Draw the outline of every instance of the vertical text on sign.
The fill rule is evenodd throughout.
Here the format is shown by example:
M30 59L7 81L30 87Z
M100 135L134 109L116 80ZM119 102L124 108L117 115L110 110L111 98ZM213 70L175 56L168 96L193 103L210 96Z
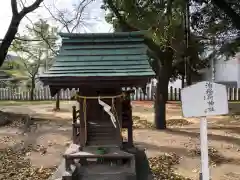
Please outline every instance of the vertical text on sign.
M213 87L213 83L209 82L206 82L205 86L206 90L205 92L204 99L205 100L207 104L207 108L205 109L205 113L212 112L216 111L215 110L214 105L214 94Z

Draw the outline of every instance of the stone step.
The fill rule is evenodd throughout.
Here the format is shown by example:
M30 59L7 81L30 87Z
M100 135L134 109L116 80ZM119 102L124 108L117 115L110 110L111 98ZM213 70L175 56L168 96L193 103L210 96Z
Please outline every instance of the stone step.
M103 128L105 127L101 128L96 128L88 127L87 130L87 132L92 133L114 133L118 130L114 128Z
M87 126L88 131L97 131L95 130L99 131L108 130L115 131L116 129L113 125L109 126L97 126L89 125L91 126Z
M116 131L116 129L111 129L105 128L97 129L91 128L93 129L89 128L88 127L87 132L93 134L91 133L96 133L109 134L117 132Z
M117 132L116 134L117 129L112 125L111 121L107 122L89 122L87 128L87 144L91 146L104 145L115 145L117 141Z
M117 135L116 133L87 133L87 137L90 139L116 139Z
M88 140L87 143L87 145L92 146L99 146L104 145L102 146L107 145L111 145L115 146L118 144L116 142L118 141L112 140Z
M111 143L115 144L117 140L117 136L116 132L103 132L105 133L99 132L91 132L89 133L88 131L87 136L87 142L95 143L99 144L104 143L102 144Z

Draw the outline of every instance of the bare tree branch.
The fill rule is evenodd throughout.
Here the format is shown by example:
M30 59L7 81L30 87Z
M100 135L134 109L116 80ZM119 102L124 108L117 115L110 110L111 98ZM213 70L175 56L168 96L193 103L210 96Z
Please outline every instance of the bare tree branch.
M64 11L57 8L55 4L53 5L55 10L58 11L55 13L57 13L56 15L43 3L44 6L55 21L59 22L68 33L72 33L77 30L77 29L80 25L84 26L84 18L83 16L84 12L89 4L90 4L95 0L81 0L74 10L71 13L67 11L65 13ZM66 16L68 15L69 17Z
M47 45L50 50L56 55L57 55L57 51L53 49L49 42L50 39L48 37L48 39L44 36L42 32L37 30L37 29L33 27L33 28L30 29L32 30L39 35L41 35L39 36L43 39L40 41L44 41Z
M47 45L50 50L55 54L53 55L57 55L57 51L53 49L49 42L49 40L56 40L58 39L50 38L46 38L43 34L43 32L39 31L35 28L34 24L31 20L31 19L26 16L27 19L31 22L32 26L32 28L30 29L28 26L27 29L30 30L31 30L35 32L36 34L40 35L40 36L42 39L38 41L44 41Z
M18 57L19 57L23 64L25 68L25 69L30 76L31 78L33 75L31 69L31 67L30 69L26 61L29 61L30 60L32 56L27 57L27 60L21 57L21 56L17 51L16 53ZM24 51L27 53L30 53L28 52Z
M20 46L21 47L17 47L13 45L13 46L18 50L14 52L17 54L17 55L21 60L25 68L25 69L30 76L30 78L35 77L38 72L38 70L41 64L42 50L39 49L38 51L38 55L36 55L29 50L26 49ZM18 52L22 52L25 53L25 57L23 58L21 54ZM35 59L33 63L30 62L31 59ZM34 65L36 67L33 67ZM32 67L30 67L31 65Z
M78 5L77 12L77 13L75 17L76 17L75 20L76 18L76 23L74 27L72 28L71 32L75 32L73 31L79 26L81 22L81 18L83 13L86 8L92 1L92 0L88 2L84 5L84 2L88 0L84 0Z
M24 7L19 14L21 18L22 17L23 17L27 14L33 11L39 7L40 5L44 0L36 0L33 4L27 7Z
M64 29L65 27L68 33L70 33L71 32L69 28L68 27L68 22L66 22L64 18L63 20L61 15L58 19L55 15L54 15L48 7L43 3L44 6L52 17L53 19L54 17L54 20L62 24ZM59 11L57 12L60 12L57 8L55 8Z
M20 1L19 5L20 3L22 10L25 6L26 0L25 0L25 4L22 0L18 0Z

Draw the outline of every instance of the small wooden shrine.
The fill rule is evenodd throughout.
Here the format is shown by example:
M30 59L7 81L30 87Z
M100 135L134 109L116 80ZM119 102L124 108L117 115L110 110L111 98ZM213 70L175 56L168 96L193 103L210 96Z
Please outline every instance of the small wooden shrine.
M106 176L111 179L126 179L126 176L133 180L135 170L134 155L126 151L126 148L133 146L132 123L132 114L130 100L130 95L133 91L123 91L122 87L145 87L146 83L154 76L154 74L148 62L147 49L144 43L143 32L127 32L122 33L75 34L61 33L62 41L62 46L60 52L51 68L44 74L40 78L42 82L50 87L52 96L62 89L70 88L78 88L81 90L73 97L79 102L79 108L73 107L73 143L79 148L73 152L67 152L64 156L66 160L66 171L62 178L65 180L70 179L74 179L74 170L70 167L73 165L80 168L81 173L77 173L77 179L100 179ZM124 127L128 130L128 140L124 143L121 132Z

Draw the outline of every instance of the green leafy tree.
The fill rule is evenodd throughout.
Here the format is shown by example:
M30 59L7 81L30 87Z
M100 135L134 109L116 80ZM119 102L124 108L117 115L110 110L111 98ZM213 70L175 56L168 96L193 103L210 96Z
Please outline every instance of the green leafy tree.
M12 45L12 51L13 51L18 54L24 66L24 71L28 73L29 80L26 84L31 90L31 92L30 97L32 101L34 98L34 91L36 83L36 80L38 80L39 68L44 66L46 70L52 63L55 55L56 55L58 49L57 38L57 29L53 27L52 27L46 22L48 21L40 20L38 22L34 23L31 27L27 25L27 35L22 36L21 38L24 39L32 39L32 41L28 41L14 40L13 44ZM36 41L33 40L35 39Z
M43 63L45 70L49 69L49 68L52 64L54 60L54 58L58 53L59 48L59 44L57 42L56 44L57 36L57 28L51 27L46 21L42 20L38 21L40 22L34 24L30 29L28 26L29 31L36 35L36 38L43 40L37 43L41 46L45 53L45 59ZM57 94L56 105L54 109L55 111L60 110L60 100L59 91Z
M59 48L60 45L58 41L58 37L57 33L58 31L57 27L53 27L45 20L40 19L40 20L35 23L32 24L32 26L27 26L28 34L33 38L33 42L29 42L34 45L35 43L35 46L40 48L43 52L44 56L44 66L45 70L49 69L49 66L50 68L52 64L56 55L57 55ZM34 42L34 39L38 40Z
M235 1L221 0L217 1L200 1L194 2L193 0L192 6L194 6L195 10L192 14L192 23L191 25L195 33L202 37L202 40L205 44L207 50L212 53L208 53L209 59L217 58L221 56L227 58L235 55L235 53L239 51L240 43L240 27L239 21L240 20L236 21L236 17L240 18L240 10L239 12L240 5L240 1Z
M158 129L166 129L166 103L168 96L168 88L169 80L173 77L177 77L180 73L184 74L184 56L190 56L194 60L191 67L193 72L201 62L199 58L199 52L203 49L197 38L194 34L189 34L192 36L188 49L186 49L184 20L186 2L181 0L144 1L136 0L125 0L121 1L117 0L105 0L103 8L111 11L106 17L107 21L113 24L115 31L135 31L144 30L146 31L145 42L148 46L148 52L150 59L150 63L156 74L158 81L155 102L155 124Z
M236 29L240 30L240 24L239 20L240 16L240 10L239 12L240 6L240 2L237 0L211 0L213 1L207 0L196 0L196 2L203 4L203 3L207 4L211 4L218 8L219 11L220 9L222 15L228 18L228 19ZM218 10L217 12L219 12Z
M106 20L114 25L115 31L133 31L146 30L145 43L149 46L148 53L151 58L150 63L153 69L156 73L158 82L157 95L155 102L155 121L157 128L162 129L166 128L165 105L167 98L168 82L172 79L183 76L186 72L187 65L187 84L191 85L191 78L188 77L192 74L198 74L198 70L209 65L209 60L225 55L227 57L234 55L239 49L240 39L239 35L240 1L220 0L191 0L187 1L183 0L163 0L159 1L123 0L105 0L103 8L110 11L106 16ZM186 22L187 6L191 11L189 15L191 28L188 29L184 28L184 22ZM186 31L188 31L188 44L186 40Z

